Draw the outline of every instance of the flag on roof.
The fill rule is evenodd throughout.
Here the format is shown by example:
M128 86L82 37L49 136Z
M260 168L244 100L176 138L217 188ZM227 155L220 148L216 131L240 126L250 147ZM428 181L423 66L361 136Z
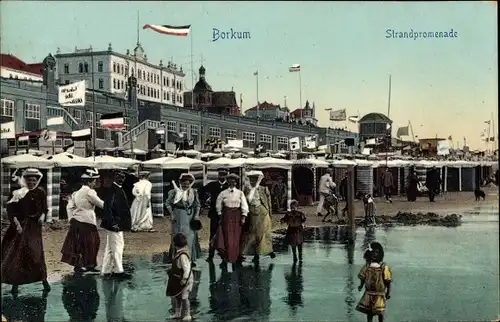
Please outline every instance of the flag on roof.
M179 36L188 36L190 31L190 25L179 26L165 25L161 25L147 24L143 26L143 29L150 29L159 33L168 35Z

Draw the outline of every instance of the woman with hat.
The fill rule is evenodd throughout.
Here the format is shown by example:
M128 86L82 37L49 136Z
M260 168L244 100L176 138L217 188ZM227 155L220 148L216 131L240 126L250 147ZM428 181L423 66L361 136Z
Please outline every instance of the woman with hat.
M42 173L37 169L28 169L23 172L21 180L21 188L13 192L12 197L7 203L6 207L10 222L10 225L3 238L1 248L2 261L1 262L1 282L12 285L12 293L17 294L19 285L31 284L32 283L42 281L45 293L50 291L50 286L47 281L47 272L43 248L42 231L42 225L45 215L48 211L47 204L47 197L45 192L42 188L38 187L43 177Z
M97 226L95 207L104 208L104 201L99 198L96 191L94 190L99 174L97 169L89 169L81 176L82 182L82 186L79 190L72 194L68 201L67 210L70 227L65 239L61 252L62 256L61 261L74 267L75 273L80 273L87 271L98 272L95 268L97 265L97 256L100 244L100 239Z
M236 187L239 177L233 173L226 176L228 188L221 192L217 198L216 203L216 207L220 225L214 238L213 242L215 247L218 251L223 260L222 267L225 268L229 262L235 265L240 258L240 245L242 226L245 224L249 209L244 193Z
M135 197L131 207L131 218L132 226L131 230L135 232L142 231L146 231L153 232L153 217L151 203L151 198L152 184L148 179L149 175L149 171L140 171L139 174L139 181L134 184L132 191L132 193Z
M189 173L182 173L179 179L180 187L178 187L174 181L173 183L174 189L170 190L166 204L166 208L172 220L172 237L179 233L183 233L186 237L189 251L193 268L199 253L198 248L199 245L197 231L201 228L199 219L200 205L198 194L196 190L192 188L195 180L194 176ZM173 238L170 247L170 258L174 254L173 247Z
M244 234L242 246L242 255L254 255L254 263L258 263L260 256L269 255L273 258L275 257L272 244L272 225L271 214L272 210L270 193L267 187L259 185L264 177L262 171L251 171L246 173L248 180L245 184L244 191L249 204L248 229Z

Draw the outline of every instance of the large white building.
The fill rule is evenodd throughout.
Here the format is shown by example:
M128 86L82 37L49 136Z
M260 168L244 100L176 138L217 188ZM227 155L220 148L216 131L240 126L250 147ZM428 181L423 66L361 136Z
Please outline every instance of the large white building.
M172 62L164 66L161 60L159 65L152 64L148 59L141 45L138 43L132 54L128 49L126 54L114 52L110 43L107 51L93 51L92 47L85 49L75 48L75 52L63 54L59 49L56 55L57 65L57 77L60 84L68 84L85 79L87 88L92 88L119 96L127 96L128 77L134 75L137 79L138 99L183 107L184 79L185 73ZM92 74L94 83L92 85Z
M13 79L26 80L36 82L40 82L40 85L43 80L43 65L40 63L26 64L25 62L14 56L9 54L0 54L0 77Z

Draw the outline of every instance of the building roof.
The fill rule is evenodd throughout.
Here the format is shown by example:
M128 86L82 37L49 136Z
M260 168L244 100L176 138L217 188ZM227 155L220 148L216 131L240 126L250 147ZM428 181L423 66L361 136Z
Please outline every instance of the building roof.
M360 119L358 123L369 122L383 122L392 124L392 119L391 121L388 117L381 113L370 113L368 114L367 114Z
M19 71L38 75L43 77L43 64L41 63L26 64L26 63L13 55L7 54L0 54L0 66L12 69Z
M257 106L257 105L248 109L247 111L255 110L259 109L260 110L268 110L281 109L281 107L279 104L277 105L264 101Z
M293 111L290 114L290 116L292 116L296 118L301 118L304 114L304 109L297 109Z
M222 107L231 107L238 106L237 103L235 93L234 91L222 91L220 92L214 92L212 95L212 104L213 106Z

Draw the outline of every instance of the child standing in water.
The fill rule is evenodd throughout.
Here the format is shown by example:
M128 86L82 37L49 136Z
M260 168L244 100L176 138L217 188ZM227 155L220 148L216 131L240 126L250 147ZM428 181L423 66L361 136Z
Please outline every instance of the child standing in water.
M379 242L374 242L370 244L370 249L365 252L365 258L367 262L358 275L361 283L357 290L361 291L365 286L365 293L355 309L367 315L367 321L372 322L374 316L377 316L379 322L383 322L386 302L390 297L392 274L388 266L383 262L384 254L383 248Z
M293 260L295 264L298 260L302 263L302 245L304 240L303 235L303 224L306 220L305 214L297 210L298 205L298 201L292 200L290 204L291 211L286 214L281 220L281 223L285 223L289 225L288 226L286 234L285 239L288 245L292 246ZM297 256L297 249L298 251L298 259Z
M363 196L364 207L365 213L365 228L369 227L376 226L376 219L375 221L376 209L375 204L373 198L368 194L367 194Z
M192 272L190 255L187 246L187 239L185 235L181 233L179 233L174 236L173 241L175 250L172 261L172 266L168 273L169 276L167 285L166 294L167 296L171 297L172 309L174 313L173 318L182 318L183 321L190 321L191 319L189 295L192 289L194 280Z

